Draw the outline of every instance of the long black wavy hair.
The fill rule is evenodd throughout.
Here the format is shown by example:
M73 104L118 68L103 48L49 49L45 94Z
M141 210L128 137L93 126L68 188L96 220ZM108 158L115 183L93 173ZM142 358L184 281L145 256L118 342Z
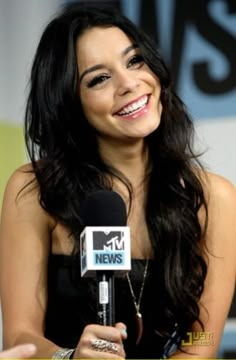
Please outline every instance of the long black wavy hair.
M125 183L132 198L132 188L125 177L101 159L98 149L96 135L84 116L78 93L78 75L75 46L76 40L86 30L96 26L108 27L116 26L123 30L139 47L145 62L161 81L161 99L163 107L160 127L145 139L149 149L152 168L149 179L146 203L146 219L156 262L156 270L158 286L161 290L160 317L156 330L165 337L172 333L168 324L178 323L183 335L196 320L202 325L199 316L199 299L203 291L207 268L202 243L205 234L207 221L207 204L197 169L201 166L193 150L193 137L194 131L192 122L183 103L172 89L170 74L157 49L156 44L124 16L110 9L81 6L77 4L66 8L53 19L45 29L36 52L32 68L30 86L25 118L25 134L27 147L40 192L40 202L44 209L59 222L69 228L77 242L82 226L80 216L80 203L89 192L100 189L112 190L112 178L116 178ZM205 209L205 226L201 227L198 216L199 208Z

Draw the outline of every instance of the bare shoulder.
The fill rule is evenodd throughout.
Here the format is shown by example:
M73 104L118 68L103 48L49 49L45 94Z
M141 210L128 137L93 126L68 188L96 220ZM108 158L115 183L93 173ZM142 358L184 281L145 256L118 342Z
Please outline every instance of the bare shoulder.
M2 209L2 217L5 214L14 216L18 216L19 213L22 218L24 215L32 220L32 216L39 220L41 219L43 223L48 225L53 226L52 221L50 217L45 211L40 204L39 197L39 188L32 167L33 166L29 163L22 166L15 170L8 180L5 190Z
M35 176L32 170L32 165L29 163L23 165L14 171L13 173L8 180L6 187L6 191L8 192L9 190L12 194L18 193L31 184L35 183L34 184L35 189L36 189Z
M204 191L205 191L206 197L209 203L209 208L213 205L216 200L218 205L218 206L225 204L231 205L232 207L236 207L236 187L231 181L224 177L215 173L205 172L204 175L201 175L201 178Z
M232 182L222 176L212 173L206 172L201 178L207 201L208 209L208 219L207 242L211 249L216 250L217 254L223 255L227 252L233 252L235 257L236 249L236 226L235 228L236 220L236 188Z
M14 171L12 175L9 178L5 189L3 201L3 211L5 207L11 207L16 206L19 210L22 206L25 208L27 204L37 204L38 194L38 188L34 173L33 173L31 164L25 164Z

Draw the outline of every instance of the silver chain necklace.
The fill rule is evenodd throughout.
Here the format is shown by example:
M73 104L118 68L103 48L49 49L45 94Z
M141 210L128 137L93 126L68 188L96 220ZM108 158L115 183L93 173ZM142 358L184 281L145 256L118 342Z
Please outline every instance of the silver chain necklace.
M147 258L143 275L143 278L141 286L139 295L138 300L134 293L130 278L129 274L127 273L126 275L129 286L133 301L136 312L135 316L136 316L137 325L138 331L136 342L136 344L137 346L140 341L143 333L143 322L142 315L140 311L141 302L144 289L145 282L146 280L149 262L149 258L148 260Z

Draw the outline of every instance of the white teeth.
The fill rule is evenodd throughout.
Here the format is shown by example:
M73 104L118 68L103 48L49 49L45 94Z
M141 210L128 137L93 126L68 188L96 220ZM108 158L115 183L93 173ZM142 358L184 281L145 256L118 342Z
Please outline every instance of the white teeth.
M127 115L135 111L136 111L145 106L148 100L148 96L144 96L144 97L140 99L136 102L132 103L132 104L125 107L119 112L118 111L118 115Z

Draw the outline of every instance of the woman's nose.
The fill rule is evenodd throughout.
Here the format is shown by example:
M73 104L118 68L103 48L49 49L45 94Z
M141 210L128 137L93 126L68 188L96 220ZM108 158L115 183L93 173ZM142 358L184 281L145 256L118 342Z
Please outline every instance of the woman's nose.
M121 96L129 92L131 92L135 90L139 85L139 80L137 76L137 74L133 73L129 70L125 71L121 71L117 74L116 75L116 81L117 93L120 97Z

